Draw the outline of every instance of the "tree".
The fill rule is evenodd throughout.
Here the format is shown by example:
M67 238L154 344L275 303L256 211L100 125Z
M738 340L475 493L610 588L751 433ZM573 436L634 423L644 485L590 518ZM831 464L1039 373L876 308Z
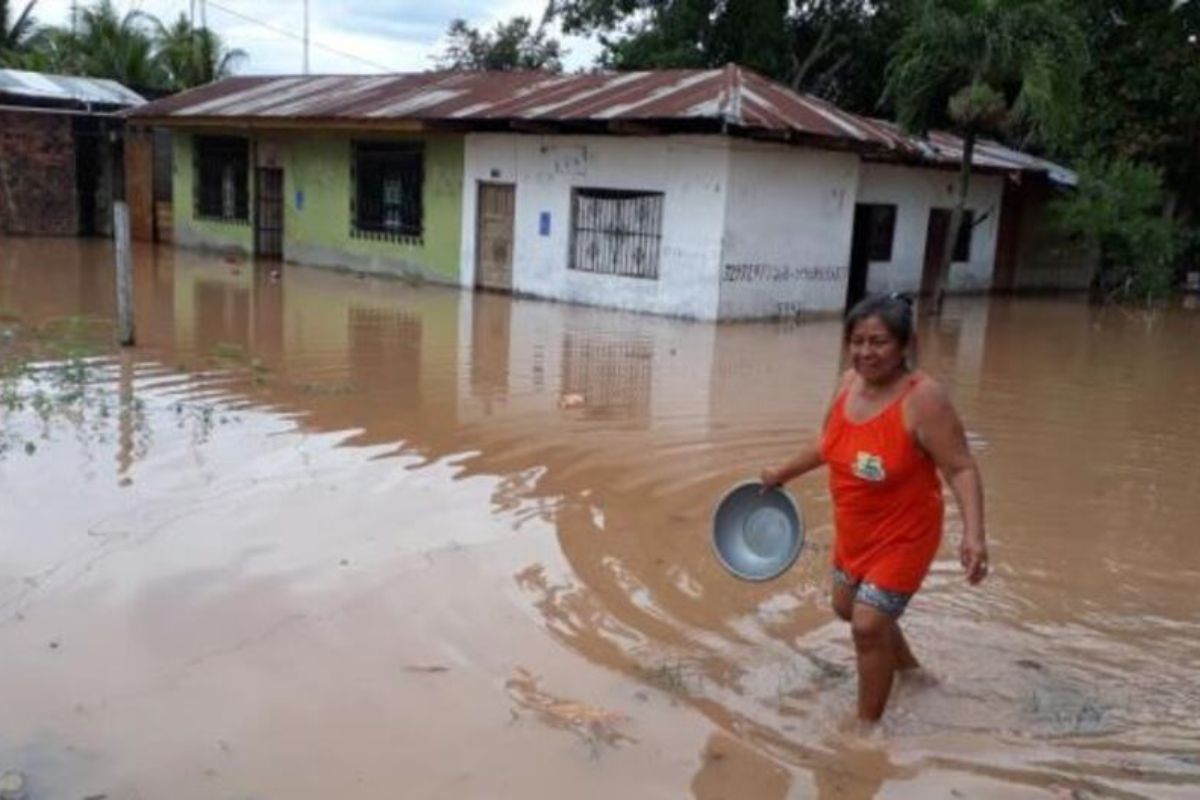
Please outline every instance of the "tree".
M549 13L561 19L566 33L597 34L604 48L602 64L618 69L703 68L715 67L733 61L777 78L787 74L790 63L788 14L789 0L560 0L550 5Z
M546 18L535 27L530 17L517 16L506 22L498 22L491 32L483 32L471 26L463 19L454 19L447 32L447 45L437 61L439 67L445 69L476 70L496 70L540 69L558 72L562 69L561 58L563 54L560 43L546 34Z
M1200 231L1200 1L1180 3L1173 0L1085 0L1083 6L1094 64L1083 85L1089 101L1083 110L1076 152L1098 150L1157 167L1162 172L1164 212L1186 226Z
M1068 139L1077 121L1081 104L1080 87L1088 65L1086 42L1073 14L1056 0L915 0L887 65L885 99L893 103L903 129L921 135L933 127L948 126L963 138L957 199L947 229L943 254L932 288L932 310L935 315L941 310L947 276L963 220L975 145L981 134L1004 133L1048 146Z
M796 90L811 93L831 101L852 112L874 115L879 114L888 52L902 24L900 0L802 0L789 19L791 68L788 75L778 77Z
M241 49L228 49L219 36L210 29L194 27L186 15L181 13L169 27L156 20L154 36L155 58L164 75L167 88L180 90L208 83L231 75L238 63L247 58L247 54Z
M20 14L13 18L12 14L15 10L15 6L10 6L9 0L0 0L0 66L9 66L16 65L19 59L28 49L30 40L36 29L36 21L31 13L38 0L29 0Z
M164 85L163 71L154 57L154 44L151 32L157 21L150 15L139 11L130 11L123 15L119 15L111 0L99 0L96 4L79 12L78 50L82 57L83 71L88 76L110 78L133 88L150 88Z
M898 27L898 10L906 0L598 0L554 0L548 13L561 20L565 31L598 36L604 48L600 63L614 69L718 68L732 61L799 90L818 94L856 112L875 113L882 90L885 55Z

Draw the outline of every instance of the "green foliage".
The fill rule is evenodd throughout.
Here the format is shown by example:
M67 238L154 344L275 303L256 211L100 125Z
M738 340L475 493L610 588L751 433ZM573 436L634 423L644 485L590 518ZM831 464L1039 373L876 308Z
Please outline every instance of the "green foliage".
M862 41L853 35L882 3L865 0L810 0L796 4L783 0L561 0L552 5L552 13L560 19L566 32L597 35L604 47L601 63L615 69L712 68L734 62L796 87L819 81L832 88L838 76L846 73L851 42Z
M186 15L182 13L168 26L156 20L155 35L156 52L155 58L163 72L168 88L179 90L212 82L233 74L235 66L247 58L247 54L241 49L228 49L219 36L209 29L194 27Z
M165 77L155 58L152 34L153 19L142 12L132 11L120 16L111 0L99 0L95 5L79 10L78 42L84 73L91 76L111 78L131 87L148 87L165 85Z
M900 124L910 131L923 132L933 127L951 126L968 133L999 133L1018 128L1043 143L1065 140L1072 133L1082 105L1080 87L1088 66L1086 40L1070 9L1055 0L914 0L888 64L885 95L894 104ZM950 105L957 98L956 110Z
M1163 197L1161 172L1155 168L1126 159L1091 157L1080 166L1078 190L1051 206L1054 220L1064 233L1085 238L1100 250L1100 268L1093 285L1104 299L1126 302L1153 302L1170 294L1174 273L1171 260L1178 246L1176 226L1162 214Z
M483 32L471 26L463 19L453 19L447 33L447 43L441 55L437 59L438 66L443 69L507 71L525 69L539 69L557 72L561 70L562 49L560 43L546 34L544 23L535 27L529 17L518 16L506 22L499 22L491 32Z
M22 54L27 51L30 39L36 28L36 21L31 13L38 0L29 0L20 12L16 14L16 6L8 0L0 0L0 66L18 66Z
M1200 1L1181 2L1170 0L1079 0L1095 62L1082 87L1088 99L1080 121L1080 134L1073 150L1080 153L1090 148L1156 166L1162 171L1167 203L1177 220L1193 229L1193 237L1200 228Z
M8 51L7 61L10 65L37 71L113 79L136 89L185 89L227 76L246 55L242 50L229 50L214 32L206 28L194 28L183 13L168 27L148 13L134 10L120 15L112 0L97 0L92 5L80 8L77 23L73 28L27 26L21 49ZM4 47L0 45L0 64L5 64ZM0 12L4 12L6 0L0 0Z

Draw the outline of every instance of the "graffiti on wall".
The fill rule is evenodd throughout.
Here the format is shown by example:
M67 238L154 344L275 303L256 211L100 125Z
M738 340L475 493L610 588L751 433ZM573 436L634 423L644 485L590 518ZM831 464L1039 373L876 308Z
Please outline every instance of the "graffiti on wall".
M727 283L780 283L800 281L833 283L844 280L846 276L846 268L842 266L802 266L756 263L746 264L725 264L722 270L721 281Z

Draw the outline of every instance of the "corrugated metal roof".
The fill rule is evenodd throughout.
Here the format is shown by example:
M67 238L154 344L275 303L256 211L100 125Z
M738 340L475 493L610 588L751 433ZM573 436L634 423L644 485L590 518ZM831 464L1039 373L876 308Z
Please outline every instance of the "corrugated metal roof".
M1078 178L1075 172L1054 162L1012 149L990 140L977 140L972 157L972 165L977 168L1007 171L1043 172L1052 182L1065 186L1077 186ZM931 131L924 137L906 134L896 124L881 120L870 120L875 126L876 131L893 139L893 150L916 152L918 161L935 163L946 166L957 166L961 161L964 143L960 137L942 131Z
M49 74L0 68L0 96L20 97L71 104L97 105L111 107L130 107L143 105L147 101L141 96L114 80Z
M961 155L961 140L948 134L935 133L926 138L907 135L892 123L851 114L823 100L801 94L735 64L721 69L652 71L563 75L532 71L496 72L436 72L373 76L237 76L161 99L127 112L129 118L181 125L238 120L267 125L289 121L373 124L404 121L429 123L493 125L518 123L556 125L623 122L765 134L863 150L883 157L916 163L953 164ZM1073 172L988 141L979 144L972 162L982 168L1043 172L1061 183L1074 184Z
M623 121L709 123L784 135L793 134L876 147L891 147L892 139L880 136L855 116L816 99L797 94L750 71L733 65L720 69L558 75L532 71L498 72L437 72L380 76L340 76L234 77L150 103L128 115L181 123L226 118L257 120L374 121L574 123Z

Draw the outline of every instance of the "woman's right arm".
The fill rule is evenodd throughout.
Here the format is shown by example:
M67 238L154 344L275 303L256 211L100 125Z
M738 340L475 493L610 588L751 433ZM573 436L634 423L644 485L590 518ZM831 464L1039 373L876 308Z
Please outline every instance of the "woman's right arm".
M821 440L824 433L819 433L804 445L796 456L781 466L764 468L759 481L768 487L780 486L798 477L823 465L824 461L821 454ZM826 412L825 425L838 395L849 386L853 378L853 370L847 370L841 377L837 391Z
M819 435L804 445L796 456L784 464L776 468L765 468L761 474L760 480L766 487L773 487L780 486L822 465L824 460L821 455L820 440Z

